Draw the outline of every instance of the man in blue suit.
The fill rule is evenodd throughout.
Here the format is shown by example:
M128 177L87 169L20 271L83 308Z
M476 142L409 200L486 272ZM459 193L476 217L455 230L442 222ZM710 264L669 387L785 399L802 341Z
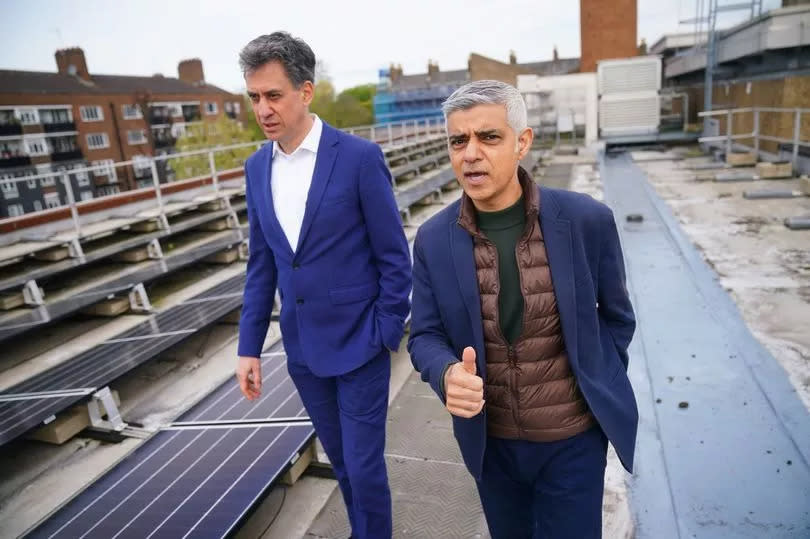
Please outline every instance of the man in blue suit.
M497 81L477 81L457 89L444 104L451 163L464 191L461 199L420 226L414 245L412 316L409 349L414 366L442 399L453 418L454 431L466 466L474 478L493 539L542 538L600 538L607 441L612 442L624 466L631 471L638 417L635 399L626 372L629 346L636 324L626 288L622 252L611 210L585 195L537 186L518 163L531 149L533 134L527 123L525 103L517 89Z
M392 190L391 178L379 145L338 131L308 112L314 88L315 55L306 43L282 31L253 39L239 55L255 117L270 142L250 157L245 165L246 191L250 231L248 267L240 325L237 376L242 391L251 401L260 396L262 378L259 358L268 327L277 287L281 298L281 329L289 371L332 465L342 491L354 538L391 537L391 501L384 458L385 432L390 372L389 350L396 350L403 336L411 286L410 253Z

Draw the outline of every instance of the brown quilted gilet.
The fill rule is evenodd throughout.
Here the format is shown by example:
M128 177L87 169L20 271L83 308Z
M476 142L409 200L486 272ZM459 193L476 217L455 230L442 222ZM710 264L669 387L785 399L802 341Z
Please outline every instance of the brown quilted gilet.
M480 292L486 359L485 393L488 435L500 438L547 442L565 439L585 431L595 423L571 370L566 350L544 241L538 218L540 208L539 191L527 172L519 168L518 175L523 190L526 207L526 227L516 247L516 253L524 302L523 329L517 341L510 347L500 330L498 302L499 282L496 246L478 229L473 202L464 194L458 223L473 236L475 261Z

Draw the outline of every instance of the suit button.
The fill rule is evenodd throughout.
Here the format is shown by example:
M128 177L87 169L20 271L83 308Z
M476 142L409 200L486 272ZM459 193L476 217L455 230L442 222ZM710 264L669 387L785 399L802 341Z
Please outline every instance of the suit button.
M296 302L298 305L302 305L304 303L304 299L300 298L298 298L297 297Z

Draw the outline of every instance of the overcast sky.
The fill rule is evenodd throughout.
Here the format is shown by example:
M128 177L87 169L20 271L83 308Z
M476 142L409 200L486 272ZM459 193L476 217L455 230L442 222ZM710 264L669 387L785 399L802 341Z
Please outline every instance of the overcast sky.
M402 64L405 74L426 72L428 58L438 61L441 70L464 69L470 51L507 62L510 49L515 51L519 62L550 60L555 44L561 57L580 56L578 0L413 0L405 1L367 0L294 2L214 0L137 0L129 2L102 0L4 0L0 34L0 68L55 72L54 50L72 46L83 47L91 74L163 75L176 76L178 61L198 56L203 62L206 80L230 91L241 92L245 86L236 61L239 49L255 36L282 29L306 40L326 66L329 74L338 89L377 80L377 70L393 62ZM679 20L695 17L695 0L638 0L638 38L653 44L662 34L694 30L692 25L678 25ZM779 6L779 0L764 0L765 8ZM725 25L740 19L740 14L725 17Z

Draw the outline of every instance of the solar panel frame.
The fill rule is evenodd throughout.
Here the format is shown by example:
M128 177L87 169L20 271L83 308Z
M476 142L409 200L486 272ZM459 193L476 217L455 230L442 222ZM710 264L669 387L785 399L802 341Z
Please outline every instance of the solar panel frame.
M29 532L29 537L79 536L86 537L225 537L234 530L315 434L310 424L289 426L266 426L249 428L161 431ZM286 372L283 354L276 353L262 358L264 395L251 407L244 408L246 402L233 378L226 382L178 418L197 421L207 417L226 419L240 414L244 418L255 415L266 417L304 417L305 412L294 386ZM270 349L278 351L282 348L279 341ZM182 461L183 454L194 459Z
M23 313L0 315L0 343L11 338L59 320L79 311L83 308L102 301L112 294L124 292L141 283L147 283L176 271L201 260L210 255L242 241L242 235L237 231L233 231L223 237L203 244L188 251L156 260L144 268L121 276L115 279L101 283L95 287L45 305L40 306Z

